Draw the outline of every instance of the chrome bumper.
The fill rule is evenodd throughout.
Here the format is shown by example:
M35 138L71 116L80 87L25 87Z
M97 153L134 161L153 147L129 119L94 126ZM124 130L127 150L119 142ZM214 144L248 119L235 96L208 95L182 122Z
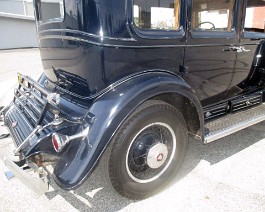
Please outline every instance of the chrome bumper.
M47 178L47 174L42 168L38 171L42 173L39 173L44 177L38 178L37 178L31 175L23 170L18 166L10 159L8 158L4 158L4 162L5 164L15 176L16 177L20 179L22 183L23 183L35 192L40 195L43 194L48 191L49 187L48 179Z

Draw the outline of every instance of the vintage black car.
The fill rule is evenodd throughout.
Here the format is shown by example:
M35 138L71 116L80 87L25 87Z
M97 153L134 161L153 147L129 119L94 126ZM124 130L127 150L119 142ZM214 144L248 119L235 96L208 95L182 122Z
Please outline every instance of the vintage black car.
M23 74L18 75L19 84L12 103L3 110L4 119L16 146L14 153L18 157L17 162L5 157L5 163L11 171L37 192L45 192L48 188L47 165L53 164L54 168L52 175L56 183L64 189L69 190L80 186L96 167L103 154L107 154L109 178L116 191L127 198L140 199L153 195L165 187L174 177L182 164L187 148L188 139L190 135L205 143L208 143L252 125L265 120L265 30L265 0L96 0L35 0L34 5L39 43L44 72L37 82ZM31 167L39 177L35 179L19 167Z

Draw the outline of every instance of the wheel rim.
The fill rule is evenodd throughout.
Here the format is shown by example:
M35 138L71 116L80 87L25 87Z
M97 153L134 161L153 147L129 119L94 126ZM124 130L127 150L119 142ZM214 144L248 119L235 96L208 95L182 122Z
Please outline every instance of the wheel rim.
M160 122L155 122L144 127L135 135L130 144L126 154L126 170L131 179L139 183L148 183L153 181L160 177L167 169L171 163L175 154L176 150L176 137L173 129L168 124Z

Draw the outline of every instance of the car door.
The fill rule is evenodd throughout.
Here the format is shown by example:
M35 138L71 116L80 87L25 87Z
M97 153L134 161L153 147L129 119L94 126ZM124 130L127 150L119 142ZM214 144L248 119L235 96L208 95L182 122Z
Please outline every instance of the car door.
M235 27L236 20L237 2L234 0L191 0L188 11L190 20L189 24L189 33L187 40L185 51L184 67L186 68L186 73L184 77L194 89L197 95L202 102L203 106L218 102L226 97L226 93L231 83L236 57L236 52L233 48L238 42L237 33Z
M235 68L235 73L231 85L233 91L241 92L246 86L251 85L251 87L257 85L260 79L256 73L256 75L253 73L259 70L256 70L259 60L261 59L258 52L260 51L262 41L264 43L265 37L265 0L245 0L243 7L242 30L240 42L240 48L237 52L237 58ZM263 43L263 49L265 46Z

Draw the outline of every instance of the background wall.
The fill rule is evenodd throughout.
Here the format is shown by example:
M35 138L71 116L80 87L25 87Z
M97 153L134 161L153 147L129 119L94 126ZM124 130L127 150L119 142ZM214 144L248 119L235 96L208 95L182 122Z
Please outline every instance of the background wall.
M0 49L26 48L34 47L38 47L38 42L36 34L36 29L35 25L33 5L32 0L0 0Z
M36 33L35 21L33 17L28 17L19 15L0 13L0 49L24 48L33 47L38 47L38 43Z

